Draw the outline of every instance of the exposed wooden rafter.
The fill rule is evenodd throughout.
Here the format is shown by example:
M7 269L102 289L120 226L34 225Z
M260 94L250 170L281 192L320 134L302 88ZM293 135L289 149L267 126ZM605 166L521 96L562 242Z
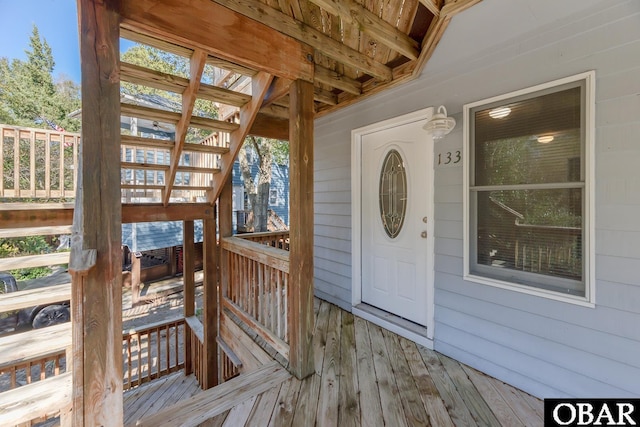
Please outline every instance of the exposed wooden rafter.
M263 102L263 107L270 105L274 102L289 94L289 88L292 82L292 81L288 79L278 78L274 78L274 79L267 93Z
M328 12L341 18L345 23L357 25L362 32L371 36L390 48L411 59L417 59L419 54L419 44L407 35L360 4L353 0L309 0Z
M451 17L459 13L460 13L478 3L483 0L446 0L446 1L440 12L441 15Z
M316 65L315 70L315 80L319 82L355 95L360 95L362 92L362 84L358 81L343 75L341 75L334 71L328 69L319 65Z
M276 30L308 45L330 58L350 66L372 76L384 81L389 81L392 77L392 72L390 68L376 61L368 56L337 41L318 30L295 19L267 5L256 7L254 2L247 0L214 0L214 2L226 7L247 17L263 23Z

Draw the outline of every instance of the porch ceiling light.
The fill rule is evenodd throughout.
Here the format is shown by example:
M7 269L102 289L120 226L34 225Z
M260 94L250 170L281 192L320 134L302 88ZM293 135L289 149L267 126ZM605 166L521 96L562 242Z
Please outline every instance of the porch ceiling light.
M435 141L442 138L453 130L456 124L455 119L447 116L447 109L442 105L438 107L437 112L422 128L431 133Z
M489 111L489 116L494 119L501 119L506 117L511 113L511 109L510 108L506 106L501 106L503 107L498 107L493 109Z
M554 140L554 136L552 135L545 135L543 136L539 136L537 139L538 142L544 144L546 144L551 142Z

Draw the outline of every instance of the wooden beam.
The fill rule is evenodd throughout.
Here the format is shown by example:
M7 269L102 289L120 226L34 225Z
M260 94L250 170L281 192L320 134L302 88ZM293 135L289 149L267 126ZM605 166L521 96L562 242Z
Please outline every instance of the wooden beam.
M350 78L344 75L341 75L334 71L328 69L319 65L315 65L315 81L344 91L359 96L362 92L362 84L358 81Z
M122 26L120 32L121 37L136 43L143 44L170 53L187 58L190 58L193 52L193 48L189 48L145 34L136 31L125 26Z
M422 43L422 49L418 60L405 63L393 69L394 78L390 83L382 84L374 79L370 79L362 85L362 95L358 96L344 92L339 98L339 103L335 106L327 106L321 109L316 112L316 118L321 117L337 109L351 105L365 98L400 85L416 77L421 73L424 66L435 50L436 47L449 23L452 18L441 15L433 19Z
M314 373L314 359L312 353L312 341L314 321L313 300L313 278L314 274L313 259L314 219L314 135L313 86L307 82L297 81L291 85L290 101L290 211L293 213L290 218L290 264L289 301L288 306L289 312L290 370L297 378L302 379Z
M60 285L48 286L45 288L39 288L4 294L0 295L0 313L4 313L10 311L19 310L23 308L34 307L41 304L53 304L57 302L67 301L71 299L71 283L65 283Z
M391 69L385 65L378 62L368 56L337 41L318 30L295 19L271 7L264 5L256 7L253 0L214 0L215 2L232 10L257 21L262 22L274 29L312 47L328 57L345 64L384 81L388 81L392 79Z
M460 13L478 3L483 0L446 0L445 3L440 12L441 16L446 17L452 17L457 14Z
M35 224L39 226L55 227L60 226L68 226L72 224L73 220L73 207L69 204L49 204L50 208L39 209L36 203L32 209L27 206L10 206L14 204L0 204L0 229L10 230L31 227ZM13 208L10 210L4 210L8 208Z
M291 80L282 78L276 77L272 82L266 95L263 102L262 108L270 105L279 99L289 94L289 88L292 82Z
M439 16L440 12L440 6L439 4L443 1L441 0L419 0L419 2L425 6L435 17Z
M66 225L64 226L42 227L15 228L5 229L0 229L0 238L9 238L31 236L62 235L71 233L71 225Z
M338 103L337 95L327 90L316 87L314 90L314 100L324 104L331 105L337 105Z
M255 119L249 132L250 135L281 140L288 140L289 136L289 119L283 119L267 116L263 114L258 114Z
M261 107L260 113L266 115L270 117L274 117L289 120L289 112L287 107L278 106L278 105L273 104L266 107Z
M221 156L220 162L222 170L221 174L216 174L213 179L213 185L212 204L219 197L223 184L228 178L231 175L233 164L241 147L253 124L259 109L263 102L264 97L273 79L272 75L261 72L256 75L252 80L252 98L251 102L242 107L240 111L240 123L239 128L230 134L229 152Z
M218 385L218 355L216 338L218 334L218 260L219 262L216 231L216 207L215 204L212 208L215 218L203 220L203 268L204 272L203 283L203 323L204 327L203 346L203 351L204 377L202 380L202 388L206 390Z
M69 263L69 252L58 252L54 253L48 254L31 255L16 257L9 257L0 259L0 271L4 271L28 268L51 266Z
M175 136L175 144L170 155L171 163L166 178L166 187L163 196L163 205L168 205L170 198L182 152L197 97L204 68L207 55L205 51L196 48L190 60L190 78L189 83L182 95L182 111L180 119L176 125Z
M78 0L82 81L82 172L80 176L84 197L78 199L73 231L80 230L82 234L73 236L84 250L96 250L95 266L84 271L76 269L72 285L74 298L72 312L79 311L82 319L74 319L73 326L83 331L81 339L74 333L73 342L74 352L82 348L83 359L81 365L74 364L74 397L81 395L82 406L73 408L74 425L120 426L123 422L122 305L121 203L119 167L113 168L120 160L119 21L119 2L107 2L99 0ZM70 262L77 267L83 264L77 259ZM76 372L80 372L82 383L77 382ZM75 251L71 257L83 255ZM81 401L74 398L74 404Z
M224 183L219 198L218 207L219 205L219 231L221 240L227 237L233 236L233 186L231 176ZM228 287L230 271L228 252L220 249L220 266L219 301L222 301L222 296L228 296Z
M194 222L190 220L183 222L183 313L185 318L195 315L195 256L194 233ZM185 375L190 375L193 371L192 359L193 355L191 351L191 333L184 333L184 350Z
M213 219L213 210L210 204L204 203L195 203L173 204L165 207L161 204L155 203L153 204L122 204L122 223L129 223L152 222L177 221L181 220L190 221L204 219Z
M338 16L345 23L355 25L364 33L369 35L388 47L413 60L417 59L419 54L419 44L406 34L360 4L353 0L310 0L310 1L331 14Z
M251 68L291 79L301 79L311 81L313 76L312 64L307 57L311 52L297 41L260 22L253 21L229 9L209 0L191 0L187 8L182 0L167 0L160 2L153 0L138 0L134 2L122 2L123 27L171 42L183 46L199 48L217 57Z

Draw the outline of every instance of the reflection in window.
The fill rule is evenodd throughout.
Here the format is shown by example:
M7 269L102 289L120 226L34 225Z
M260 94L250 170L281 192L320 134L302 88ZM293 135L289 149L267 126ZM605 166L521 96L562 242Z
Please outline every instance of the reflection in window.
M380 176L379 197L381 220L386 233L391 238L395 238L401 231L406 212L407 198L407 186L406 171L403 160L398 151L394 150L390 150L386 156L383 163Z
M469 225L470 234L469 251L469 272L476 276L579 296L586 296L585 275L585 150L585 82L584 80L472 108L469 117L470 122ZM508 106L509 114L499 116L492 112Z

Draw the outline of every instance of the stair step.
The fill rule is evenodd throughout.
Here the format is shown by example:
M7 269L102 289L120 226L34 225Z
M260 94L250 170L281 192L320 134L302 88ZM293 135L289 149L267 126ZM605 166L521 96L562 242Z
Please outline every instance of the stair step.
M43 417L52 417L68 411L72 403L72 378L71 371L63 374L42 380L0 393L0 426L11 426Z
M141 419L130 425L154 427L160 425L196 426L226 411L243 402L280 384L292 376L280 365L274 361L252 372L243 374L228 381L164 409L156 413Z

